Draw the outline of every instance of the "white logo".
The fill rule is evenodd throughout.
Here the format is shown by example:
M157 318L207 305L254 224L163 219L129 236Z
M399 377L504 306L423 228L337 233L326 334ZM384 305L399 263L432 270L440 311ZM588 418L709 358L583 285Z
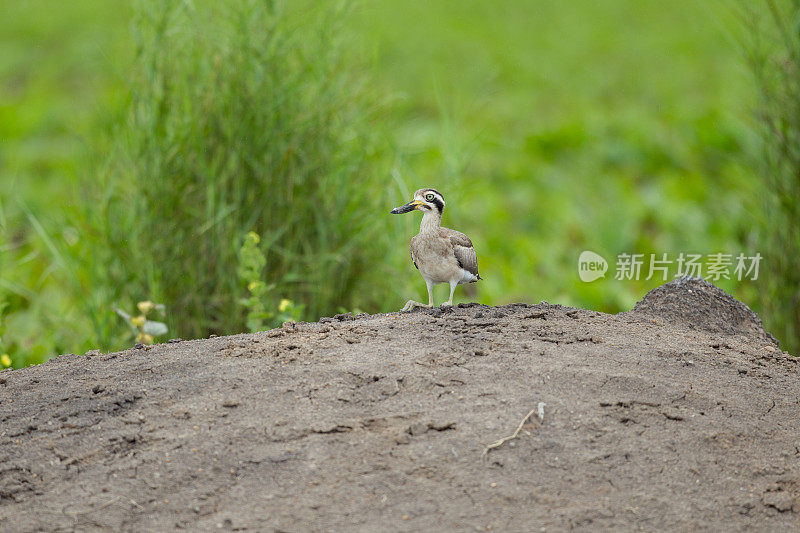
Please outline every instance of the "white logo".
M578 271L580 279L584 282L591 282L605 276L605 274L608 268L608 264L604 258L595 252L586 250L580 254L579 259Z

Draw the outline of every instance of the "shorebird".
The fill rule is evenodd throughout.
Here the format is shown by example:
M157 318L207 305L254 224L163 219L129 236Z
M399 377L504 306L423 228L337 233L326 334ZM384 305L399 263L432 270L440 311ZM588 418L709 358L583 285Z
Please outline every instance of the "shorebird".
M410 240L410 250L412 261L422 276L427 286L429 301L427 305L410 299L401 310L407 311L417 307L434 307L433 288L435 284L448 283L450 287L450 298L441 305L451 306L456 285L475 282L482 279L478 272L477 256L470 238L463 233L440 226L445 203L441 192L431 188L416 190L412 201L391 211L392 214L401 214L419 210L423 212L419 233Z

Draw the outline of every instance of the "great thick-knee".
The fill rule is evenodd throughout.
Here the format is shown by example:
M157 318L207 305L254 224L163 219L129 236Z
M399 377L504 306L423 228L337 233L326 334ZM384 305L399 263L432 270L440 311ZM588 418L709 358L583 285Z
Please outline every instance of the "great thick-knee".
M455 287L460 284L475 282L482 279L478 272L477 256L469 237L463 233L440 226L445 203L442 194L433 188L416 190L412 201L391 211L392 214L400 214L418 210L423 212L419 233L411 239L410 248L412 260L425 281L428 289L429 303L425 304L410 300L403 307L404 312L415 307L433 307L433 285L447 282L450 287L450 297L443 305L451 306Z

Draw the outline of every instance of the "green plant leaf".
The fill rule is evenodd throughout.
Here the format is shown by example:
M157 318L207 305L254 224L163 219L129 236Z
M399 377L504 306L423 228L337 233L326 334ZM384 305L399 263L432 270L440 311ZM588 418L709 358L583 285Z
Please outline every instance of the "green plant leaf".
M166 324L161 322L147 320L142 329L143 333L151 335L155 337L167 334L168 328Z

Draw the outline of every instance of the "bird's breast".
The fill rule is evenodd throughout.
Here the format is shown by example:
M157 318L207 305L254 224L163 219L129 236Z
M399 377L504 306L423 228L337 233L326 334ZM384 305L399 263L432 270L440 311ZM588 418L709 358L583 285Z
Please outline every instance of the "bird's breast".
M442 283L447 282L459 276L461 270L456 261L449 241L437 237L427 237L423 235L417 235L411 242L411 256L424 278L434 283Z

